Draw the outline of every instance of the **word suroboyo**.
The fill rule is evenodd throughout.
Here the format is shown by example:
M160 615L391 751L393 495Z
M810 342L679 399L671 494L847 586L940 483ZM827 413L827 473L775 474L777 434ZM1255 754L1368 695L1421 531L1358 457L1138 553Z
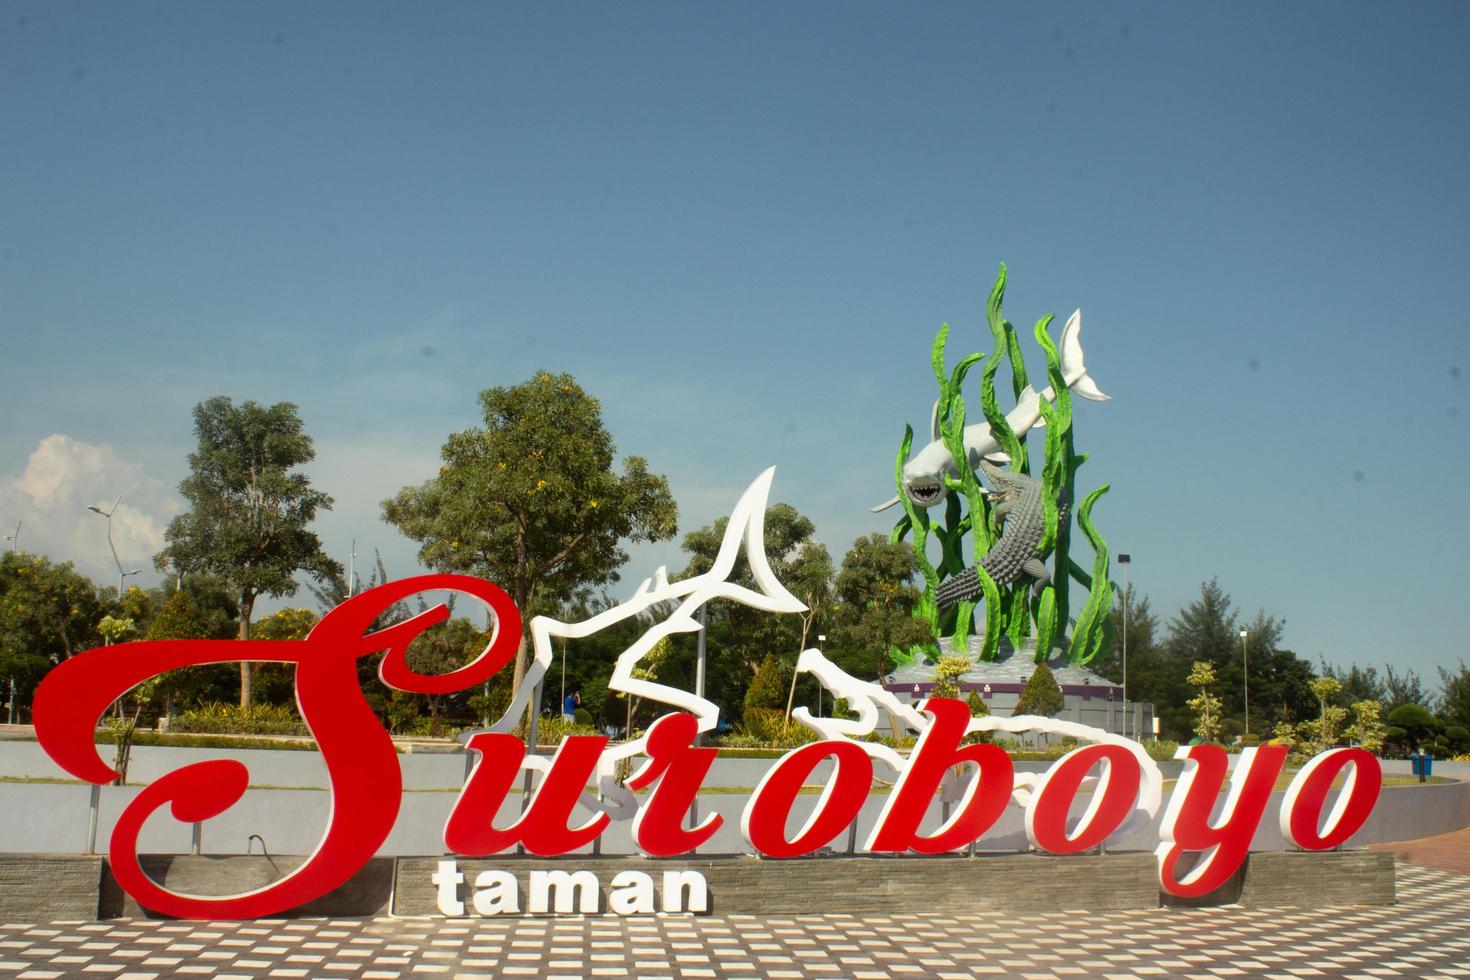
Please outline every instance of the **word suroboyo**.
M59 765L82 780L105 784L116 777L94 746L95 724L114 700L153 676L181 667L245 660L294 664L298 707L324 755L332 803L323 837L313 854L290 874L256 891L230 896L187 895L164 889L141 870L136 847L143 823L165 805L182 822L207 821L240 801L249 781L245 765L225 758L183 766L142 789L115 825L108 854L117 882L141 904L163 914L186 918L255 918L290 910L346 882L376 853L393 827L401 802L402 778L392 741L363 697L356 670L359 658L384 652L379 672L384 683L405 692L443 694L480 685L508 664L520 638L522 617L503 590L478 578L430 574L387 584L354 597L327 614L304 641L142 641L87 651L54 668L37 691L33 713L39 742ZM808 649L798 663L856 711L859 720L794 716L826 737L777 759L757 785L741 815L741 832L751 852L773 860L811 855L846 831L871 793L876 764L896 774L894 785L861 849L867 854L955 854L982 838L1012 803L1022 807L1026 834L1037 851L1065 855L1091 850L1152 820L1162 803L1160 768L1134 743L1085 726L1039 718L971 718L965 704L943 698L905 706L878 685L854 679ZM509 728L546 668L551 635L584 635L670 596L686 598L679 612L648 632L620 660L609 685L685 709L662 716L636 742L613 745L601 736L568 736L550 758L528 754L524 742L496 726L468 740L477 757L444 830L446 850L467 857L493 856L519 846L540 857L562 856L596 839L614 819L628 819L639 851L658 858L689 854L712 837L724 818L712 813L691 828L687 816L717 752L695 744L719 710L698 696L633 679L628 666L664 633L689 629L688 607L734 592L719 561L707 576L646 586L628 603L573 626L539 617L530 624L537 657L500 728ZM1216 746L1191 746L1178 751L1187 764L1163 812L1157 855L1160 888L1177 896L1201 896L1225 882L1243 862L1287 756L1284 746L1247 748L1231 773L1225 752ZM1379 795L1382 775L1376 758L1361 749L1335 749L1313 758L1291 781L1281 809L1281 833L1306 851L1337 848L1364 824ZM449 617L442 604L381 632L365 632L382 611L404 598L430 591L456 591L483 600L496 617L496 633L478 659L446 675L422 675L407 666L408 643L421 631ZM1091 742L1064 755L1039 777L1016 773L1008 754L993 744L963 744L969 733L1029 729L1057 732ZM835 767L807 822L789 839L784 832L794 799L819 765L830 759ZM920 734L909 755L853 737L873 730L881 711L900 718ZM494 816L525 768L542 775L519 818L507 827L494 826ZM950 804L949 818L931 832L920 829L937 795ZM635 753L644 760L622 787L610 776L616 761ZM1091 797L1079 820L1068 819L1074 802L1085 791ZM640 880L626 898L634 910L646 907ZM1229 793L1220 816L1209 819L1228 777ZM1331 785L1341 775L1344 782L1329 810ZM1179 871L1182 857L1200 855L1188 872ZM600 798L585 793L589 782L601 787Z

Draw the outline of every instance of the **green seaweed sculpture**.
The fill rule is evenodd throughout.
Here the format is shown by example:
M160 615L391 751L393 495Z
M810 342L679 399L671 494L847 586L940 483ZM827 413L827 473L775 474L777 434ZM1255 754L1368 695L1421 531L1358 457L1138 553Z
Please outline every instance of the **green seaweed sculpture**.
M1017 331L1002 313L1007 271L1003 263L986 303L986 320L994 347L990 356L973 352L946 370L949 325L941 325L931 347L931 362L938 389L932 428L935 441L911 459L914 431L906 425L894 472L903 513L890 534L893 541L909 540L926 587L914 614L926 620L935 636L950 637L957 649L967 649L970 636L979 636L981 660L996 660L1002 635L1018 651L1035 632L1037 662L1046 661L1054 648L1063 647L1069 664L1084 665L1111 649L1114 639L1110 613L1114 598L1107 544L1092 522L1092 508L1110 487L1093 489L1076 509L1077 524L1095 553L1090 575L1072 559L1071 503L1075 498L1076 472L1087 459L1073 450L1072 392L1097 401L1105 398L1086 373L1077 336L1081 321L1076 313L1063 331L1061 352L1050 336L1051 315L1038 320L1033 332L1044 357L1050 388L1038 393L1030 387ZM1036 559L1053 559L1055 571L1048 581L1039 566L1040 590L1024 575L997 583L982 562L1002 537L999 519L975 472L983 459L1009 459L1011 472L1031 478L1028 430L1040 426L1045 433L1041 476L1042 531ZM980 403L985 425L966 428L965 380L975 364L980 364ZM963 574L975 577L967 591L978 598L961 598L946 610L938 600L939 583ZM1002 412L994 389L1003 351L1010 368L1011 386L1017 405L1009 417ZM1078 582L1088 593L1068 636L1070 579ZM918 648L891 652L899 663L937 656L938 649ZM928 509L943 498L945 503L943 522L934 522ZM940 545L937 565L930 557L930 537Z

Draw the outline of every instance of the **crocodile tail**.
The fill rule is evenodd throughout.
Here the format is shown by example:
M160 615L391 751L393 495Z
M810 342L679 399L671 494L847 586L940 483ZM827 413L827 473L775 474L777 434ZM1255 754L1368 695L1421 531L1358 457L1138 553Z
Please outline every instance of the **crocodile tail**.
M941 610L950 607L961 601L976 599L983 593L976 568L972 566L965 570L944 580L938 585L935 595L936 604Z

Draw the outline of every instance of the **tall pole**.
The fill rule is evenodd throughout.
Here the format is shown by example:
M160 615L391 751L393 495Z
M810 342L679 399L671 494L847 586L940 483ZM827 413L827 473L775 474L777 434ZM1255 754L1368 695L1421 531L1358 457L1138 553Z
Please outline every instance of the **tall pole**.
M14 554L18 546L18 540L23 523L18 521L14 534L5 536L6 540L11 541L11 553Z
M89 506L88 509L106 518L107 522L107 537L109 545L118 573L118 597L121 602L124 592L124 581L127 576L140 574L142 570L124 571L114 544L111 532L112 517L120 503L120 497L115 500L113 507L107 512L96 506Z
M1246 736L1250 735L1249 714L1248 660L1248 647L1247 642L1248 630L1242 628L1239 632L1242 644L1243 669L1244 713L1244 731Z
M707 605L702 605L699 610L699 628L697 634L697 656L694 694L698 698L703 698L705 689L707 653L706 646L707 618Z
M352 598L355 594L355 585L356 581L355 566L355 560L357 556L356 547L356 540L355 536L351 540L351 546L348 583L348 598Z
M1122 623L1122 685L1124 718L1123 719L1123 737L1128 738L1131 710L1128 698L1128 663L1127 656L1129 607L1131 603L1131 592L1129 582L1129 571L1131 564L1131 555L1119 553L1117 561L1123 568L1125 584Z
M822 717L823 693L823 687L819 679L818 686L818 697L817 716ZM823 634L819 634L817 638L819 646L819 652L823 652L823 648L827 637Z

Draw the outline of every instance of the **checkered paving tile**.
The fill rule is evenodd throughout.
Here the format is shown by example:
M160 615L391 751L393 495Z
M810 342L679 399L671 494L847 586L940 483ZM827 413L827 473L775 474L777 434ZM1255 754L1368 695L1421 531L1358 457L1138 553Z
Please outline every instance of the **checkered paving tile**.
M964 978L991 977L1224 978L1228 977L1315 978L1470 977L1470 877L1400 864L1397 870L1399 904L1392 908L1352 908L1329 910L1169 909L1021 916L1007 914L866 916L827 915L469 920L264 920L242 924L125 920L98 923L0 924L0 977L138 979L168 977L370 980L531 977L594 980L601 977L656 978Z

